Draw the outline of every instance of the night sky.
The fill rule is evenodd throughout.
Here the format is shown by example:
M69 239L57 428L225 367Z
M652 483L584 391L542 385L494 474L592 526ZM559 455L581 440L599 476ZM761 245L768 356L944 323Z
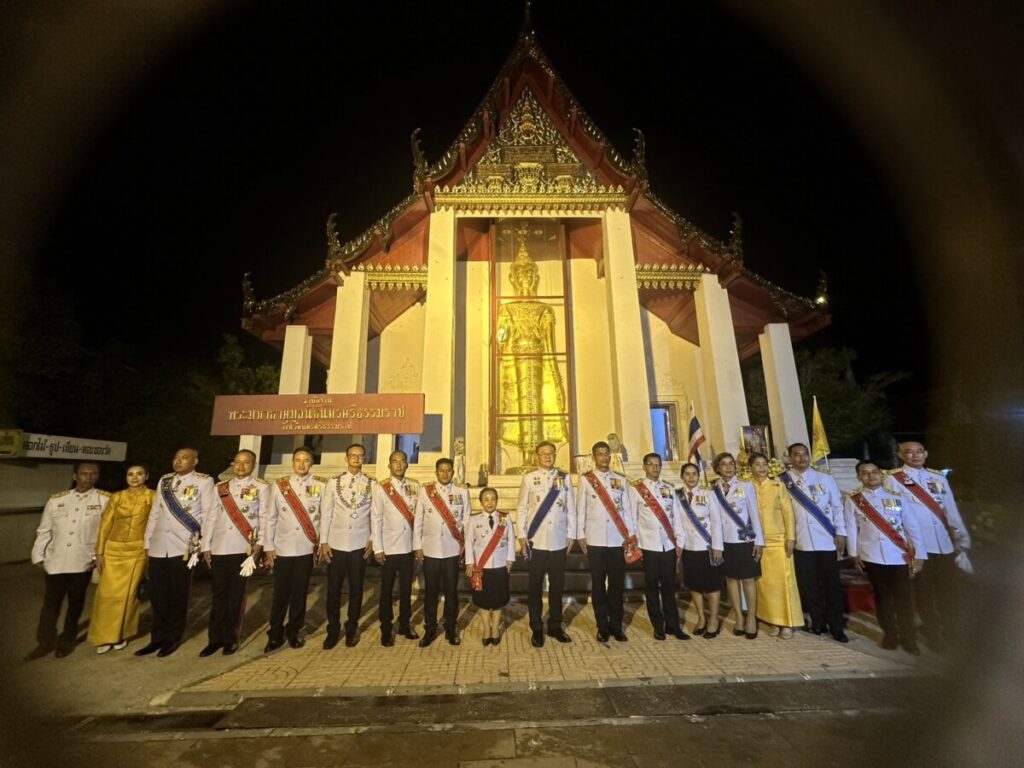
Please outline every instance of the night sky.
M241 273L251 270L258 299L287 289L321 267L325 258L324 221L336 210L342 242L356 236L411 190L410 132L420 126L424 150L432 162L449 145L478 104L516 41L522 18L521 2L497 3L324 4L286 12L279 6L242 3L210 18L201 31L179 38L166 54L137 62L145 71L131 89L117 93L58 201L35 253L36 278L81 264L85 253L95 268L77 269L68 298L92 341L120 338L134 347L141 360L157 355L196 359L213 357L225 331L240 334ZM633 126L645 131L651 188L670 206L716 238L727 239L733 210L742 214L747 267L790 290L811 296L823 269L830 276L833 325L809 343L851 346L861 352L857 375L895 368L888 352L876 343L894 327L892 295L862 290L864 276L886 272L889 285L899 286L900 310L915 313L918 301L907 241L885 177L848 122L810 76L758 31L720 7L689 3L632 3L613 12L589 2L536 2L531 15L539 43L576 97L621 153L631 154ZM912 387L928 386L926 348L903 356L897 366L913 374Z

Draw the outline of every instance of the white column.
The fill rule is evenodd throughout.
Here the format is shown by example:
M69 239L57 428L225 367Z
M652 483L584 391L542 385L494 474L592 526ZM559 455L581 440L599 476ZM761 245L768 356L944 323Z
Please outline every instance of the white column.
M602 217L604 276L606 285L610 341L612 356L612 394L615 406L615 429L631 456L641 456L652 449L653 437L650 416L650 392L647 375L633 245L629 214L624 211L607 210Z
M708 425L702 424L715 452L726 450L736 454L739 449L740 427L749 423L739 358L728 294L721 286L716 275L704 274L695 295L701 356L705 385L705 409Z
M428 247L428 271L425 309L422 381L426 414L442 414L441 451L425 451L421 441L420 464L431 464L451 450L454 379L455 319L456 280L455 275L455 213L450 208L434 211L430 217Z
M766 325L764 331L759 336L774 447L777 457L781 457L787 446L795 442L809 444L807 423L804 416L801 394L790 333L788 323L774 323Z
M312 339L306 326L298 325L290 325L286 327L278 394L308 394L312 346ZM288 468L291 463L291 454L282 456L282 463ZM302 446L303 436L295 436L292 447Z
M327 394L352 394L365 392L369 314L369 292L366 282L366 274L361 271L353 271L343 278L343 284L336 289L336 298L330 364L327 377ZM344 452L324 452L321 457L321 465L345 465ZM359 442L361 436L352 436L353 441Z
M376 448L376 480L382 481L388 478L390 473L389 463L390 459L390 455L395 448L394 434L378 434Z

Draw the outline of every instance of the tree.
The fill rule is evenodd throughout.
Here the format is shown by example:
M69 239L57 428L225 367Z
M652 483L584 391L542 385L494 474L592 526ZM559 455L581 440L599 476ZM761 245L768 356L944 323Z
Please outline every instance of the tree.
M861 455L863 442L877 433L890 427L892 419L887 403L887 392L892 385L907 378L908 374L900 371L871 373L859 382L854 373L853 364L858 354L849 348L824 348L817 350L797 350L796 363L807 424L810 423L813 397L817 397L833 453ZM760 364L747 370L747 392L750 417L753 423L769 423L769 417L763 369Z

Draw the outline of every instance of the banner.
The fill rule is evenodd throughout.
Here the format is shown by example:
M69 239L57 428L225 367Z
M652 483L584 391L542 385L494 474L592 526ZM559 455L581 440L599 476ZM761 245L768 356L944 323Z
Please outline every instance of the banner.
M217 396L215 400L210 435L405 434L421 434L424 428L424 394L349 394L239 395Z

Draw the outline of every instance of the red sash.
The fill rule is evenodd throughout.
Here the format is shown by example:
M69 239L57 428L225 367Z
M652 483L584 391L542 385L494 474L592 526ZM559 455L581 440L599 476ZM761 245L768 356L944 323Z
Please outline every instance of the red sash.
M915 552L913 548L895 528L876 510L862 493L853 493L850 498L861 512L866 516L868 520L900 550L904 553L903 558L909 565L913 560Z
M651 510L662 526L674 546L677 546L675 534L670 523L661 506L642 480L637 482L633 485L645 503Z
M464 543L463 536L451 512L442 498L437 492L435 483L429 483L424 485L424 489L429 499L444 521L453 537L461 547Z
M409 508L401 494L396 490L389 479L381 483L380 486L384 491L393 505L395 506L405 519L412 529L414 525L414 514Z
M228 480L217 484L217 490L222 504L229 518L248 543L252 544L254 530L240 510L230 492Z
M623 547L626 564L630 564L642 559L642 553L639 549L630 539L630 535L627 528L606 489L592 470L583 474L588 481L602 503L612 521L623 538Z
M290 484L288 476L277 480L277 485L282 495L292 511L303 530L305 535L315 547L318 545L318 538L317 533L307 512Z
M503 518L494 531L490 540L475 565L473 576L471 578L471 585L474 591L482 591L483 587L482 576L482 572L487 562L490 558L505 534L506 524Z
M894 478L909 491L927 508L939 519L950 538L955 550L960 551L955 533L950 525L943 509L924 489L902 470L891 473Z

